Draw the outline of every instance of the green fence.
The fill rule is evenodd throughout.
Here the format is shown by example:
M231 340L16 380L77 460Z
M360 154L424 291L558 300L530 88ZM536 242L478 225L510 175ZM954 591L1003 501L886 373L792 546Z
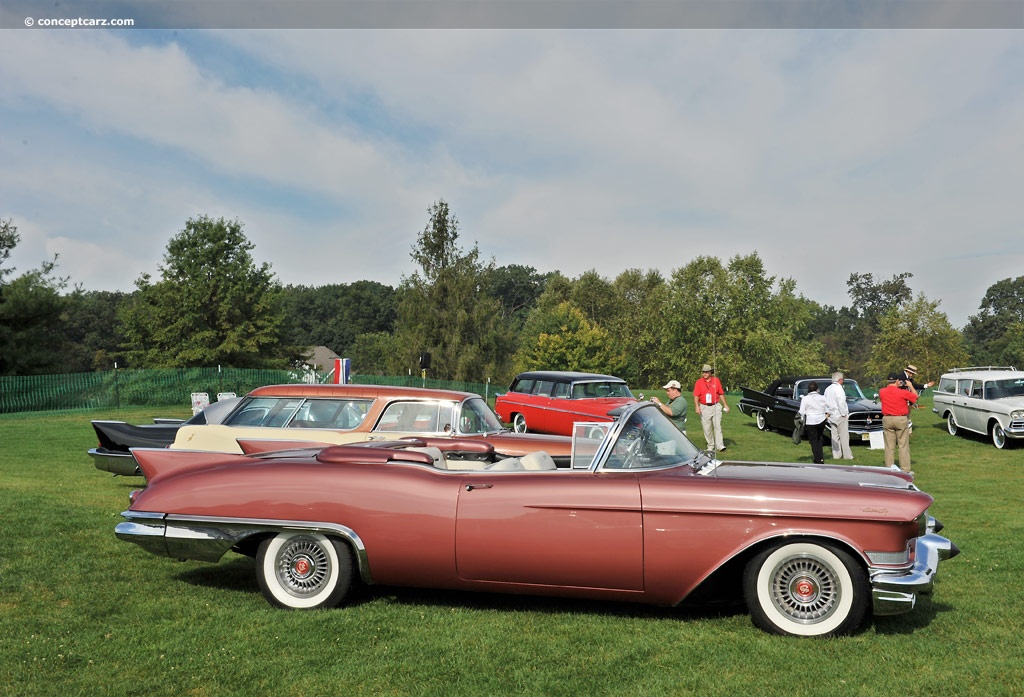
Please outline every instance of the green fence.
M207 393L213 401L218 394L227 392L243 395L257 387L265 385L305 382L306 375L300 371L243 369L192 368L156 370L125 370L38 376L0 376L0 413L43 411L117 409L131 406L189 408L192 393ZM456 382L422 378L418 376L367 376L353 375L350 381L357 384L377 384L452 389L482 394L490 401L494 393L494 386L486 383Z

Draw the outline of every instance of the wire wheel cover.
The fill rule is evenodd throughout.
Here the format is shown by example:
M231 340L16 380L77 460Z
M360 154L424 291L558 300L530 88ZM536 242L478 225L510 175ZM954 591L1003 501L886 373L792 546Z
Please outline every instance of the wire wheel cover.
M320 592L331 573L330 557L326 549L313 538L300 536L292 539L282 548L277 558L276 575L280 586L293 595L303 597Z
M793 557L785 560L776 567L772 574L770 593L772 601L778 610L794 621L804 623L815 623L829 616L835 609L841 599L841 590L834 571L820 560L806 557Z

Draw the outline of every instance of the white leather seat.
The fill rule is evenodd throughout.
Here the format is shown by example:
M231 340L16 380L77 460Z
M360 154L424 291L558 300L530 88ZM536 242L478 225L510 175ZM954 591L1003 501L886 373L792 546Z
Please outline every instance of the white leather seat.
M555 470L557 467L554 461L550 455L543 451L536 451L523 456L520 460L523 466L527 470Z

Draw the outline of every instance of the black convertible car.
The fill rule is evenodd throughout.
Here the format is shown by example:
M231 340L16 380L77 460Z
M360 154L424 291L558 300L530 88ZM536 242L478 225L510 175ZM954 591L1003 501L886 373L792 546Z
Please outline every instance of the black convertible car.
M180 427L186 425L219 424L238 403L239 398L227 398L215 402L186 420L182 419L154 418L154 424L135 425L115 420L91 420L98 439L98 446L88 451L97 469L117 475L141 475L138 465L130 451L132 447L163 448L172 444Z
M762 430L775 430L791 433L794 429L794 423L799 409L801 397L808 392L808 383L817 382L819 390L822 394L831 383L831 377L801 376L784 376L773 382L762 392L746 387L741 387L743 395L738 406L741 412L753 417L758 428ZM869 440L869 433L882 430L881 404L866 397L855 380L845 379L843 386L845 390L850 413L849 426L851 442Z

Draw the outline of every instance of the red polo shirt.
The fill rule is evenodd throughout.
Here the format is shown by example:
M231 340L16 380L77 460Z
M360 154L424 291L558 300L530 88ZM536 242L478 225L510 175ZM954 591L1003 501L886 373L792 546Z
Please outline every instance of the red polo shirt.
M918 395L907 390L900 388L895 384L890 384L878 391L882 409L883 416L909 416L909 406L917 402Z
M706 380L703 376L697 379L694 389L694 395L698 403L703 406L712 405L719 402L720 396L725 393L719 380L715 375Z

